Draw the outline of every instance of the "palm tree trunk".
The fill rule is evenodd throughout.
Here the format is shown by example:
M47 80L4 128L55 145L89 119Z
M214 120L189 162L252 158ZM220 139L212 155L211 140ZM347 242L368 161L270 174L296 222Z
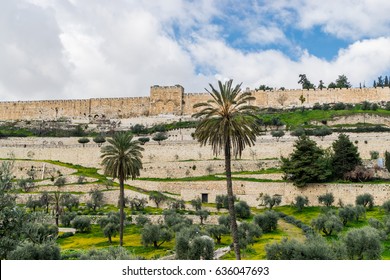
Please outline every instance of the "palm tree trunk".
M123 246L123 241L124 223L124 179L122 174L121 174L119 179L120 183L120 197L119 201L120 205L120 227L119 231L120 235L120 246Z
M229 214L231 218L231 231L233 242L234 249L237 261L241 259L239 243L238 232L236 218L236 212L234 206L234 199L232 183L231 172L231 150L230 137L227 137L225 145L225 166L226 174L227 188L228 202Z

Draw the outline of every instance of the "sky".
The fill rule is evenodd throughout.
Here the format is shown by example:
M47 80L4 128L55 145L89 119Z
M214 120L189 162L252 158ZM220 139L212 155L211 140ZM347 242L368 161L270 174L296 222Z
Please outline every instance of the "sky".
M264 84L276 88L284 87L288 89L300 88L298 74L305 74L313 84L318 85L321 79L326 85L345 74L355 88L361 84L370 87L378 76L390 75L390 0L235 0L11 0L0 0L0 101L59 99L77 99L107 97L126 97L149 96L150 87L154 85L166 86L179 84L184 87L186 93L202 93L211 84L230 79L246 88L254 89Z

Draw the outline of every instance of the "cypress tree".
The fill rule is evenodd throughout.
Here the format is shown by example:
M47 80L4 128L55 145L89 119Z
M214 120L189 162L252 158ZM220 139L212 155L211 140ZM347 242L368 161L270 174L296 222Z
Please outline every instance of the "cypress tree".
M344 177L344 174L352 170L357 166L362 164L362 161L358 152L357 148L350 140L348 136L344 134L340 134L337 140L332 143L334 153L331 160L332 164L333 172L334 177L340 179Z

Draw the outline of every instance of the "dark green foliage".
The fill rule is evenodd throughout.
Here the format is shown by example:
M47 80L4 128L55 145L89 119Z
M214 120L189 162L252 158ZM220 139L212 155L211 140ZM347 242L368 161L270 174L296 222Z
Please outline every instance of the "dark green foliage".
M136 197L129 199L130 208L133 210L140 211L144 209L147 203L147 199L145 198L141 198Z
M167 198L165 195L158 191L151 191L149 195L149 200L151 200L155 203L157 208L159 208L160 204L168 199Z
M148 223L151 223L150 219L147 216L143 215L137 215L136 220L136 224L139 226L143 226Z
M320 195L318 198L318 202L326 206L327 207L331 207L334 202L334 197L333 193L327 193L323 195Z
M140 124L136 124L130 128L131 132L132 133L137 135L144 134L148 133L148 131L146 127L144 125Z
M390 152L386 151L385 152L384 156L385 158L385 165L386 169L390 172Z
M61 200L60 205L66 207L70 213L72 211L73 207L77 208L79 205L79 198L76 196L69 193L63 193L61 196Z
M383 210L384 209L387 214L390 214L390 200L385 201L382 205Z
M343 229L343 225L341 221L338 216L337 217L333 211L329 211L328 213L319 215L317 218L312 220L312 225L314 228L328 236L332 235L332 233L336 233L341 231Z
M87 207L93 209L93 211L96 211L96 209L101 207L103 204L103 192L96 188L89 191L89 195L91 199L87 202Z
M89 232L91 229L91 220L87 217L82 216L78 216L74 218L72 222L72 226L78 231L81 232Z
M104 142L105 144L106 140L104 136L100 135L99 135L95 137L94 136L93 140L97 145L98 143L99 148Z
M28 192L35 187L35 183L34 183L32 178L28 178L26 179L22 179L18 180L17 184L19 188L23 190L24 192Z
M179 231L181 228L186 227L192 225L192 220L183 215L182 215L178 213L174 210L164 210L163 214L164 216L164 220L165 224L175 232Z
M167 139L168 139L168 137L166 133L164 132L159 132L155 134L152 139L157 142L158 142L159 146L161 143L161 141L163 141Z
M59 177L58 177L54 183L54 186L61 187L65 185L66 183L66 178L62 176L61 176Z
M302 89L315 89L314 83L313 85L308 79L306 75L307 74L299 74L299 79L298 84L301 84L302 85Z
M382 222L375 218L369 218L368 221L369 226L370 226L378 230L382 230L384 228L384 224Z
M202 206L202 201L200 197L196 197L198 198L191 200L191 204L193 208L197 211L201 210Z
M279 216L285 220L287 222L296 226L301 229L305 233L306 237L310 237L310 236L314 235L314 229L309 226L301 221L297 219L293 216L290 216L283 213L279 213Z
M356 220L357 214L358 216L357 209L351 205L348 205L339 209L339 216L341 219L344 226L350 221L352 221Z
M270 208L268 209L272 209L275 206L281 205L280 204L282 200L282 196L277 194L271 196L267 194L263 195L262 194L256 199L261 201L261 202L260 206L264 206Z
M271 232L277 229L277 225L279 217L279 216L276 212L272 211L267 211L262 214L256 215L254 217L253 222L261 228L263 232L267 232L265 233Z
M366 227L362 228L358 228L349 230L343 240L346 246L347 252L349 259L356 259L360 260L367 259L380 259L380 256L383 249L381 243L381 239L379 231L374 228L370 227Z
M294 152L287 158L281 157L282 163L281 169L284 173L286 179L292 181L296 186L301 187L305 186L309 183L319 182L323 182L330 178L331 174L330 160L326 156L324 151L317 146L316 142L310 139L306 136L300 136L294 145Z
M207 227L206 230L210 236L216 239L217 243L218 244L222 243L221 242L222 235L227 234L229 233L229 229L224 225L214 225Z
M339 88L351 88L351 84L349 83L348 78L344 75L339 75L337 79L336 80L336 87Z
M222 215L224 216L220 216L218 219L218 221L219 225L223 225L224 226L228 229L230 229L230 226L231 220L229 215Z
M181 199L179 200L172 200L169 204L169 208L177 211L180 210L185 210L185 201Z
M141 236L143 246L147 246L153 244L154 247L157 248L161 246L164 243L171 240L172 239L174 235L172 231L167 226L158 224L145 224L143 228Z
M355 167L362 164L362 162L356 146L350 141L348 136L343 133L339 135L337 140L332 143L333 150L334 154L332 156L331 161L334 178L343 179L346 173L355 169Z
M63 239L74 236L74 233L72 232L64 232L64 233L58 236L57 239Z
M74 212L67 212L63 213L60 217L60 219L62 226L67 227L69 227L71 225L71 221L75 218L77 214Z
M33 199L30 195L27 201L25 206L35 212L36 210L36 208L42 207L42 204L40 200L38 199Z
M226 195L217 195L215 201L217 210L219 211L221 208L228 209L228 196ZM235 195L233 197L234 202L235 201L237 201L237 199Z
M130 254L125 248L121 247L108 247L110 248L98 249L92 249L78 256L78 259L83 260L133 260L136 258Z
M214 243L213 239L206 235L202 235L204 236L198 236L192 239L189 245L188 258L188 259L195 260L212 260L214 256Z
M238 229L239 241L240 247L244 249L249 245L253 244L255 240L255 238L257 238L261 237L262 233L262 232L261 228L257 225L252 223L243 222L239 224Z
M204 223L205 219L206 221L209 215L210 214L208 210L200 209L201 210L197 210L195 213L198 217L199 215L200 220L200 224L203 225L203 221Z
M89 138L84 137L79 139L78 138L78 142L84 146L82 147L86 146L84 145L90 142Z
M115 237L118 232L119 232L120 224L120 214L116 212L109 212L107 216L102 218L98 220L98 223L103 232L104 236L106 236L107 237L110 244L112 243L112 237Z
M60 260L60 249L58 245L54 242L48 242L40 244L30 243L31 242L26 242L20 244L15 250L10 252L7 258L10 260Z
M338 110L344 110L346 109L346 105L344 103L340 102L336 103L332 108L332 109L337 111Z
M290 133L292 136L301 137L307 134L306 133L306 132L304 128L300 127L294 130Z
M379 157L379 152L377 151L370 151L370 156L372 160L380 158Z
M321 140L323 140L325 136L331 135L332 134L332 130L328 127L326 126L322 126L319 128L317 128L313 130L313 135L317 137L321 138Z
M275 131L271 131L272 138L273 137L277 139L278 142L279 140L279 139L285 135L284 131L282 130L273 130Z
M289 241L286 237L280 243L267 244L265 248L267 257L267 259L272 260L324 260L343 259L343 252L339 252L341 256L338 256L324 238L316 236L318 237L309 237L305 242L300 242L294 239Z
M249 205L244 201L239 201L235 203L235 208L237 217L244 219L246 219L250 217L251 213Z
M371 194L367 193L361 195L358 195L356 198L356 202L355 200L356 205L361 205L365 207L365 208L372 209L374 205L374 198Z
M356 213L355 217L356 221L359 221L360 218L364 218L366 213L366 210L364 206L362 205L356 205L355 208L355 213Z
M195 260L206 259L208 260L213 259L214 249L214 242L210 237L206 236L200 232L199 228L195 226L183 228L176 234L175 244L176 259L181 260Z
M142 144L140 145L143 145L151 140L150 139L149 137L141 137L139 139L138 137L138 141Z
M304 208L306 206L309 204L309 201L307 196L300 196L300 195L295 197L295 202L293 204L297 209L298 212L301 212Z

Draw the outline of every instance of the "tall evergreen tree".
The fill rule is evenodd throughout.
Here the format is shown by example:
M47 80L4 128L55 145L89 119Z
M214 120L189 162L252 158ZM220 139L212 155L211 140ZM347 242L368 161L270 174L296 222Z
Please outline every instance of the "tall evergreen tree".
M384 81L384 85L385 87L389 87L390 86L389 81L389 77L387 76L385 76Z
M301 187L305 186L309 183L321 182L325 181L331 177L330 161L324 150L317 146L316 142L308 138L308 136L304 135L298 138L294 145L294 152L287 158L281 157L282 163L281 169L285 174L286 179L292 181L296 186Z
M349 136L342 133L339 136L337 140L332 143L334 153L331 160L332 163L333 173L335 177L340 179L344 177L344 174L352 170L357 166L362 164L362 163L357 147L350 141Z

